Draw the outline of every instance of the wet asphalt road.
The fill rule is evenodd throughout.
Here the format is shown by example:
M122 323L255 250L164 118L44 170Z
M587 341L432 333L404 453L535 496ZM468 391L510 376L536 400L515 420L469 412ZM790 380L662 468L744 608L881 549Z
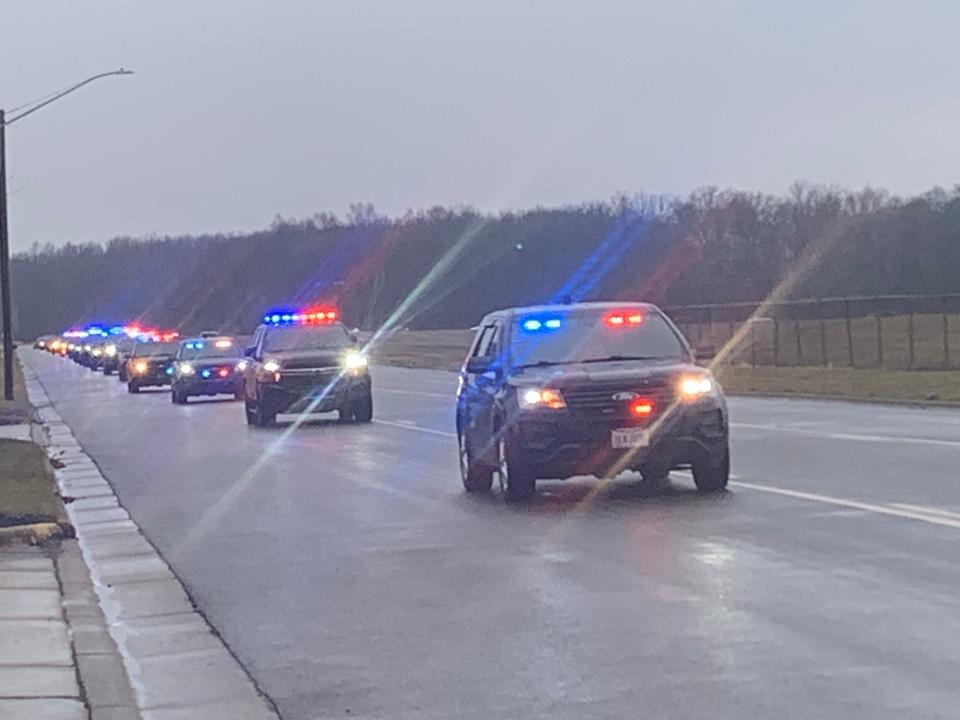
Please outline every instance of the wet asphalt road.
M344 427L324 421L294 429L247 429L240 403L214 401L174 407L165 392L128 395L117 381L34 351L30 358L58 411L113 485L121 501L177 573L200 608L286 718L473 718L725 718L958 718L960 702L960 412L808 401L732 400L734 469L737 480L724 496L698 497L689 478L675 473L672 490L650 499L627 476L596 493L592 481L545 484L531 508L506 507L498 497L468 498L460 489L452 426L454 377L448 373L377 368L375 425Z

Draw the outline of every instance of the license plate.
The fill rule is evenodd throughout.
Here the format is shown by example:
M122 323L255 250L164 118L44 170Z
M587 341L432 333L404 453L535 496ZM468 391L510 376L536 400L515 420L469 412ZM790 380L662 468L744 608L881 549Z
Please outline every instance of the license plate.
M647 432L644 428L625 428L611 430L611 444L614 449L623 449L647 447L649 444L649 436Z

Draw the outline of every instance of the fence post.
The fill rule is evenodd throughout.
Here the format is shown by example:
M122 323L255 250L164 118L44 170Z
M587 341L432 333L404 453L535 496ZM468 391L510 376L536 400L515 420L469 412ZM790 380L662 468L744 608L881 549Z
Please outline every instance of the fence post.
M755 369L757 367L756 336L756 325L755 318L751 318L750 323L751 366Z
M797 359L797 365L802 365L802 344L800 330L800 320L795 318L794 321L794 326L796 347Z
M877 337L877 349L878 367L883 370L884 364L884 353L882 327L882 319L880 315L876 315Z
M774 366L780 366L779 355L779 323L775 307L773 310L773 333L774 331L773 340L773 362Z
M819 319L820 343L822 366L827 367L829 363L828 362L827 345L823 301L821 300L817 304Z
M846 328L848 351L848 361L851 368L855 366L853 338L852 332L851 311L849 298L844 301L844 307Z
M909 363L908 368L913 370L915 363L915 343L914 320L914 315L915 309L913 301L909 300L908 330Z
M942 307L943 342L944 368L950 369L951 363L949 341L949 317L947 311L947 299L945 296L942 300L943 309Z
M713 335L712 328L713 322L712 307L708 306L706 310L707 324L707 332L708 342L713 343Z

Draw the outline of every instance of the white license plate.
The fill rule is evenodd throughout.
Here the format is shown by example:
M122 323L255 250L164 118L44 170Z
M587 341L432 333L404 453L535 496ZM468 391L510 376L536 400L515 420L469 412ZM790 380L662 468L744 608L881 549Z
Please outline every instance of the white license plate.
M649 446L649 436L646 430L642 428L625 428L611 430L611 444L614 449L643 448Z

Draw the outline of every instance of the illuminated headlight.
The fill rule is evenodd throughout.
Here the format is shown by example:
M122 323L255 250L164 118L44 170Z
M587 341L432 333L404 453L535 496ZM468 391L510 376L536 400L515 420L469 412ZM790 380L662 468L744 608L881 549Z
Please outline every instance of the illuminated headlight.
M247 366L247 361L243 360L240 360L236 365L236 370L240 372L242 372L246 370Z
M344 357L344 366L349 370L360 370L368 366L368 358L360 352L354 351L349 351Z
M38 347L41 348L45 348L46 346L46 342L42 340L41 339L38 343Z
M178 370L181 375L192 375L195 373L195 369L192 363L184 362L179 364Z
M561 409L566 408L566 403L560 391L553 389L528 388L519 391L519 404L522 409Z
M116 345L111 344L104 347L104 353L109 357L115 357L117 354L117 349Z
M95 348L97 349L93 349L92 353L94 357L98 357L102 356L103 352L100 348Z
M83 350L88 353L92 350L92 346L90 345L84 345Z
M268 373L277 373L280 369L280 364L276 361L271 359L264 362L263 366L263 370Z
M679 384L679 393L682 399L687 400L695 400L713 394L715 386L713 380L709 377L705 375L689 375L681 378Z
M133 368L134 372L138 374L143 374L147 372L148 368L148 363L142 360L134 363Z

